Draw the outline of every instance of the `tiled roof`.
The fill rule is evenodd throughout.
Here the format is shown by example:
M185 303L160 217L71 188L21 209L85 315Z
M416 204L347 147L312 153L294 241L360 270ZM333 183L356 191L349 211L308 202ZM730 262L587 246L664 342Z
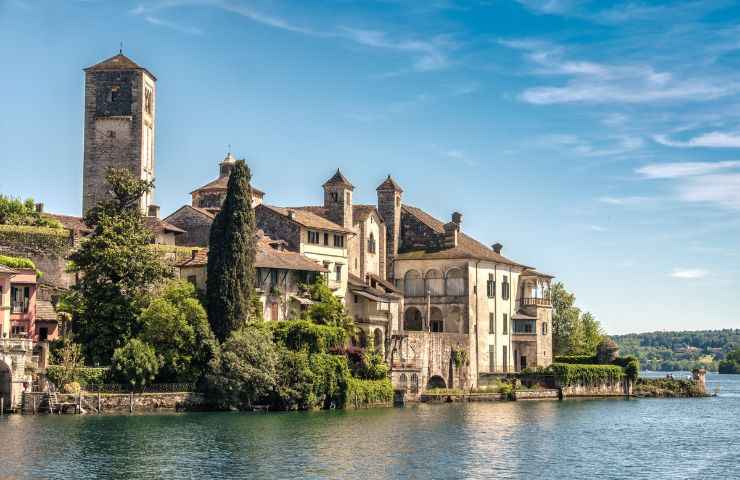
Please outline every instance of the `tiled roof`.
M341 172L339 168L338 168L335 174L328 180L322 186L333 185L343 185L351 189L355 188L349 181Z
M368 293L371 295L390 301L397 299L399 296L394 289L390 291L378 288L374 288L365 282L359 277L350 273L348 276L348 287L351 292L355 292L359 291Z
M150 229L153 233L157 234L166 233L172 233L179 234L186 233L185 230L179 228L171 224L164 220L159 219L155 217L144 216L143 219L145 226Z
M36 305L36 320L47 321L53 321L57 320L57 315L56 311L51 303L47 300L37 300Z
M211 220L215 218L215 214L205 209L200 208L189 205L184 205L178 209L164 219L165 222L169 222L169 219L175 215L182 210L188 209L196 212L205 216Z
M347 229L339 225L316 213L316 209L322 207L296 207L290 208L273 206L262 204L255 209L265 208L284 216L288 219L288 211L293 210L293 221L307 228L311 228L349 233L354 233L352 229Z
M499 254L495 253L491 248L486 246L464 233L460 232L458 236L458 243L456 247L431 251L423 250L412 251L400 253L396 258L405 259L425 258L423 259L461 258L482 259L515 266L524 267L524 266ZM402 211L410 215L414 216L417 220L426 225L439 235L444 234L444 223L418 208L408 205L402 205Z
M83 218L81 217L65 215L46 213L41 214L43 217L56 220L61 223L64 228L74 231L86 232L90 232L91 230L85 223Z
M196 192L208 190L225 191L227 190L229 177L228 175L224 175L198 188L191 192L191 194ZM260 197L264 197L264 192L252 186L251 185L252 194Z
M403 192L402 188L393 180L390 174L389 174L384 182L383 182L375 189L379 191L384 190L393 190L399 192Z
M126 56L120 53L94 65L83 69L86 71L100 71L139 70L144 70L151 76L156 79L148 70L140 66Z
M542 273L532 269L526 269L519 275L522 276L533 276L547 278L551 278L549 279L555 278L553 275Z
M377 213L380 218L379 213L374 205L364 205L358 204L353 206L353 221L364 220L373 212Z

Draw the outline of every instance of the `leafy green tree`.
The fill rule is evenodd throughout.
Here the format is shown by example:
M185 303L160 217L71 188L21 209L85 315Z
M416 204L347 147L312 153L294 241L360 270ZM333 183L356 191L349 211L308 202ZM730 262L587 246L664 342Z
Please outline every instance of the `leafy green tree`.
M578 351L573 353L586 354L594 354L599 344L604 338L604 333L599 321L589 312L585 312L579 319L579 324L580 336L579 340Z
M136 338L131 338L124 346L117 348L114 352L112 360L111 374L114 380L130 385L133 388L141 388L148 384L152 383L156 377L160 366L160 362L153 347Z
M214 333L219 340L224 341L231 333L246 324L253 316L253 301L255 278L255 257L256 251L255 218L251 203L252 195L250 186L251 172L243 161L238 161L230 175L226 197L220 211L216 216L211 227L207 271L208 276L206 293L208 309L208 317Z
M55 228L62 228L62 225L54 219L45 217L40 213L36 211L34 200L30 198L24 201L6 196L0 194L0 224L7 225L35 226Z
M220 351L211 362L207 382L209 392L217 403L224 407L240 409L249 409L260 400L268 397L276 385L278 356L268 329L260 325L253 324L234 331L222 345Z
M84 221L93 231L71 257L70 271L80 275L80 280L74 287L70 299L73 306L73 330L87 360L97 364L108 364L115 349L140 333L141 325L139 317L142 310L147 305L151 289L172 274L149 247L153 240L152 234L143 224L139 204L140 197L152 188L152 183L134 177L125 169L110 169L106 177L112 189L112 197L103 201L87 213Z
M728 374L740 374L740 348L734 350L727 354L726 359L720 362L718 369L719 373Z
M143 329L140 339L154 347L161 364L158 380L166 382L179 381L194 381L200 378L208 363L212 359L217 348L217 343L208 323L206 312L196 297L195 287L187 281L173 281L167 285L162 293L142 312L141 318Z
M317 324L340 327L344 328L350 336L354 336L355 330L352 319L347 312L343 302L336 296L328 286L323 276L318 276L312 284L304 286L307 295L314 303L304 312L304 318Z
M561 282L555 282L551 288L551 297L553 309L552 318L552 325L553 347L555 355L563 355L571 353L579 341L580 331L580 311L575 305L575 295L567 291Z

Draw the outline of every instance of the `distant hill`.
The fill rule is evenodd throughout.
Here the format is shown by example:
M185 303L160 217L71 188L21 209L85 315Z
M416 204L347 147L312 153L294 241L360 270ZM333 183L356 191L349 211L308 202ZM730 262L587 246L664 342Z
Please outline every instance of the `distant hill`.
M641 369L664 371L689 370L695 367L701 366L711 371L717 371L718 364L732 349L740 347L740 329L725 329L723 330L686 331L667 331L611 336L620 346L620 355L633 355L640 359Z

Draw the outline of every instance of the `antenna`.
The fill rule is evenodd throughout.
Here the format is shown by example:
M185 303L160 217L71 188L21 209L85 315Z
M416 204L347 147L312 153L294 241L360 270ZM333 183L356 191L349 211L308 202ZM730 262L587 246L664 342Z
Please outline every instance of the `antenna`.
M226 153L230 154L231 152L231 144L228 144L228 152Z
M120 41L119 55L122 55L123 45L123 41Z

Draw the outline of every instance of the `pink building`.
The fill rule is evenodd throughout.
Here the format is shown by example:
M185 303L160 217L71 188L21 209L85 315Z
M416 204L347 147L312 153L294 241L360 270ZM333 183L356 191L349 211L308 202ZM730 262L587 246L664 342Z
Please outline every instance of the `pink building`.
M37 302L37 275L33 269L19 268L10 268L0 264L0 338L26 338L36 341L54 340L58 335L58 329L56 317L49 302Z

